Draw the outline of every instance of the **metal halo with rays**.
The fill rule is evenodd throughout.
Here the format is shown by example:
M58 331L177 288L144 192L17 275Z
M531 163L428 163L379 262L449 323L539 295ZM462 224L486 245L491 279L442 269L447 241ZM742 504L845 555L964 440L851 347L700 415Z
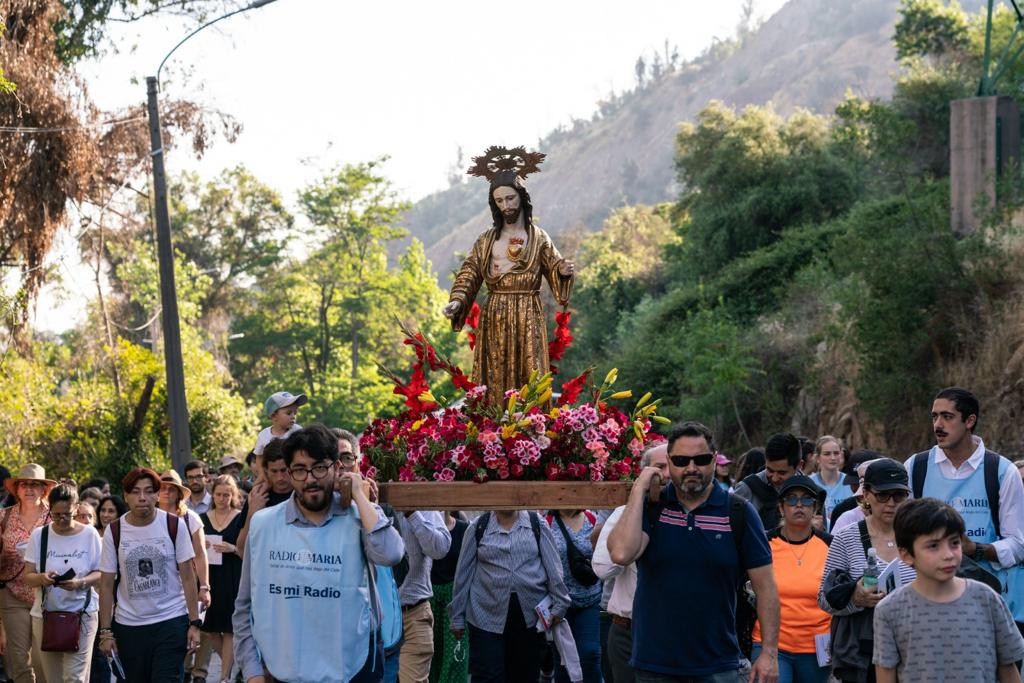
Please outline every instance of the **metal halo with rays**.
M546 154L538 152L527 152L524 145L509 149L501 146L492 146L487 148L482 156L473 157L474 165L468 169L467 174L492 181L501 172L512 172L521 179L525 179L528 174L539 172L539 165L544 161Z

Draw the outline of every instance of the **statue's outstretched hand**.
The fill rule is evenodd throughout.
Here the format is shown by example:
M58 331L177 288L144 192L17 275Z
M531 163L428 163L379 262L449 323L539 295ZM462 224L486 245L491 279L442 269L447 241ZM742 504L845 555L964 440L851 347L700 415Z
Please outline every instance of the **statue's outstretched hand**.
M451 319L458 313L461 307L461 302L457 301L451 301L446 305L442 311L443 314L446 318Z
M573 275L575 271L575 267L573 262L568 260L563 260L559 265L558 269L560 274L565 277L569 277Z

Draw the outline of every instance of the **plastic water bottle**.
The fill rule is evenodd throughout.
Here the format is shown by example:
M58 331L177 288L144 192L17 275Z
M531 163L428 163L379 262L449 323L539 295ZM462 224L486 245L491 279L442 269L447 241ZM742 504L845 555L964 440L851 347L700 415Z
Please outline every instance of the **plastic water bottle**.
M867 564L862 581L865 589L871 591L877 591L878 587L878 579L880 572L877 557L877 551L873 548L867 549Z

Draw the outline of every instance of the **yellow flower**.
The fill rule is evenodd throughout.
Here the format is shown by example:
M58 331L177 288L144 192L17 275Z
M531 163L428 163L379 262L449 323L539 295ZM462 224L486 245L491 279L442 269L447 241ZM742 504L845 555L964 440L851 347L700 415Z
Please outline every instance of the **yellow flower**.
M417 431L421 428L424 423L424 420L419 420L415 422L414 422L412 426L412 431Z
M616 392L609 397L612 399L620 399L631 398L632 394L631 390L626 390L622 391Z
M614 384L617 378L617 368L612 368L607 374L603 384L609 385Z
M548 430L545 434L547 437L553 440L557 437L557 433L556 432L552 430Z
M516 397L514 394L509 397L507 404L507 412L510 413L512 412L514 407L516 404Z
M466 429L466 433L467 437L474 438L478 435L479 431L477 427L474 423L468 423Z
M650 418L661 424L669 424L672 422L668 418L658 415L654 415Z
M645 441L645 437L643 431L642 424L638 421L633 421L633 429L635 434L637 438L641 443Z
M548 387L543 392L538 400L538 404L542 404L546 402L550 399L552 395L552 391L550 387Z
M436 403L436 399L430 390L421 393L418 397L420 401Z
M508 439L514 437L517 433L517 424L510 424L502 427L502 439Z
M647 392L641 397L636 406L637 410L643 406L650 400L652 396L652 392Z
M549 416L552 419L556 419L559 417L560 413L560 409L559 407L555 407L550 411Z

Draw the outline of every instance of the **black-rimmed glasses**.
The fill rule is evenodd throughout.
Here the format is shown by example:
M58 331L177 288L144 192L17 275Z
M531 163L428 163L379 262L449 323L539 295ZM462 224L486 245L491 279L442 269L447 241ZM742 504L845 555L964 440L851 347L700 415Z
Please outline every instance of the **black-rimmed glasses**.
M289 469L290 476L297 481L306 481L311 472L315 479L322 479L327 475L330 469L330 465L326 464L315 464L312 468L296 467Z

